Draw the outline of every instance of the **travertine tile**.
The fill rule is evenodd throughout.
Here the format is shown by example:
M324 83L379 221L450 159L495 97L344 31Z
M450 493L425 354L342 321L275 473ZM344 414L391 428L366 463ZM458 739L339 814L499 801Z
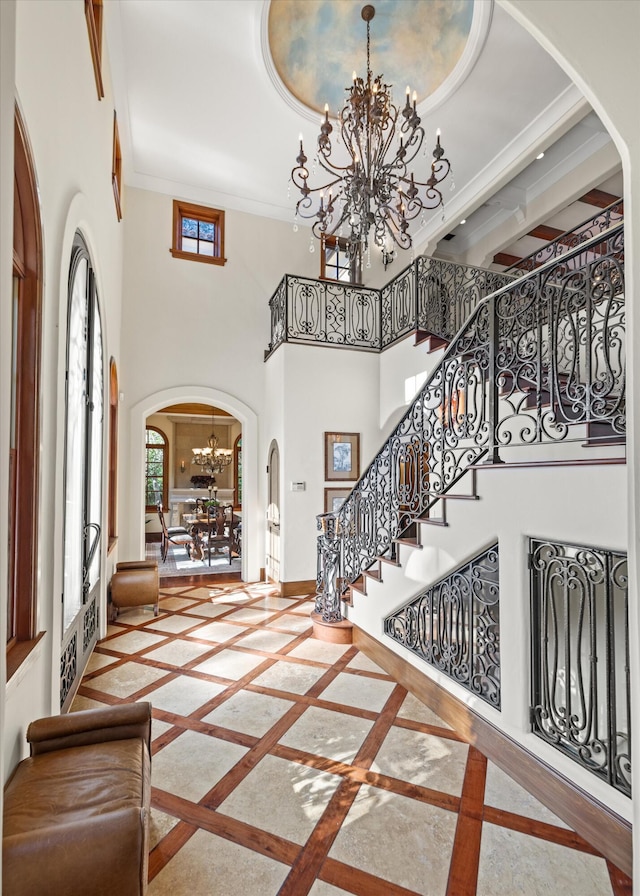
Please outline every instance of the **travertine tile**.
M177 614L160 618L146 625L146 629L161 633L165 632L171 634L177 634L198 624L198 620L186 615Z
M118 661L117 658L98 653L94 651L91 656L88 662L85 670L85 674L88 674L111 665Z
M324 663L331 665L341 658L346 651L350 649L351 645L334 644L317 640L313 638L309 638L288 653L288 656L302 658Z
M283 745L349 764L356 755L373 724L371 721L341 713L314 707L309 707L280 740Z
M530 818L565 828L567 827L561 820L492 762L488 762L485 791L485 804Z
M178 824L179 819L155 809L152 806L150 814L150 828L149 833L150 837L149 848L151 850Z
M443 728L451 728L439 716L412 694L408 693L397 715L399 717Z
M309 892L309 896L352 896L347 891L333 886L321 880L316 880Z
M544 894L571 894L575 896L612 896L612 889L605 859L484 822L482 830L477 896L540 896Z
M184 676L180 676L150 693L146 698L152 703L153 707L180 715L188 715L223 691L225 686L217 683Z
M321 699L337 703L366 709L376 712L381 711L395 687L396 683L343 672L338 675L324 690L321 695Z
M306 631L312 627L312 622L309 615L294 615L290 613L285 613L271 621L268 625L275 628L300 633Z
M211 650L211 645L202 644L191 642L181 639L177 639L158 648L147 653L145 656L152 660L180 667L186 665Z
M268 652L276 653L297 637L296 635L270 631L272 630L261 629L257 631L251 631L238 641L238 646Z
M177 795L197 803L242 757L247 752L244 747L193 731L187 730L177 738L154 755L152 766L152 785L160 789Z
M359 652L348 664L348 668L358 669L363 671L372 672L383 674L387 674L384 669L383 669L366 656L366 654Z
M168 610L180 611L192 606L196 601L191 597L177 597L173 596L168 598L161 598L159 604L161 611Z
M105 642L101 642L106 649L129 654L141 652L167 639L162 635L133 630Z
M422 786L459 796L462 792L469 745L401 728L392 726L375 758L372 769L386 775Z
M236 610L225 617L225 621L228 620L235 622L240 622L250 624L264 623L270 620L274 614L274 610L252 606Z
M140 663L126 661L112 670L108 670L88 681L87 685L95 690L121 697L127 697L166 676L166 671Z
M262 737L294 704L291 701L249 691L241 690L235 694L203 718L203 721L226 728L258 737Z
M263 663L268 661L264 656L234 650L230 648L221 651L193 668L197 671L233 680L239 679Z
M187 617L191 618L193 623L197 623L197 620L192 617L216 618L234 609L234 605L227 603L200 603L184 611L182 615L185 619Z
M267 755L258 764L223 802L218 809L220 813L241 820L296 843L303 844L311 833L341 781L338 776L322 772L306 766Z
M70 709L71 712L75 712L84 710L102 708L104 708L108 705L79 694L78 694L73 699Z
M252 684L277 690L301 694L306 693L313 684L327 672L325 668L281 661L276 663L253 680Z
M289 867L263 855L199 829L153 880L148 889L149 896L174 896L181 893L187 893L191 896L211 896L216 893L222 896L275 896L289 872Z
M240 626L228 624L225 622L213 622L204 625L187 636L219 643L223 643L228 640L242 634L246 629Z
M445 893L458 814L402 796L364 785L359 791L330 851L329 856L425 896L438 896Z

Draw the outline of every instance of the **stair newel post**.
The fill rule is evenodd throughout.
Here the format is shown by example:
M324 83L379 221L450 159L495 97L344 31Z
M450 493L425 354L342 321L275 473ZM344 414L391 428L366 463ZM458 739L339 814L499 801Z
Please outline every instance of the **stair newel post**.
M284 306L284 341L288 343L288 337L289 333L288 329L289 321L289 288L288 283L289 279L289 275L285 273L285 300L283 304Z
M489 433L487 446L488 451L485 463L492 464L498 464L503 462L499 455L497 436L499 405L497 366L497 359L499 348L499 325L497 311L496 298L494 294L488 301L488 359L487 382L487 420Z
M340 576L340 547L339 528L335 513L317 515L317 526L320 533L318 537L318 577L321 583L316 599L315 611L322 615L322 620L327 623L340 622L343 618L340 609L340 595L338 591L338 580Z

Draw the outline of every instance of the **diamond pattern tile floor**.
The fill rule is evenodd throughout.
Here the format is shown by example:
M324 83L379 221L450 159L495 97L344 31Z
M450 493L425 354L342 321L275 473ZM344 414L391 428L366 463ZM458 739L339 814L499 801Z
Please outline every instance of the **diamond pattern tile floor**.
M269 585L226 584L215 581L162 587L159 618L137 610L123 611L105 639L97 645L72 709L145 699L153 704L152 810L149 896L343 896L535 896L560 892L565 896L628 896L632 883L521 788L356 648L324 644L311 638L308 595L281 599Z

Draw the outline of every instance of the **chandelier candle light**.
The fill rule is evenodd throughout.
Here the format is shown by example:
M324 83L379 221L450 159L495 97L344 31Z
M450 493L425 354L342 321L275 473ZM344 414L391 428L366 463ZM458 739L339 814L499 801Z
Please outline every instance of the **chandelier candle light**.
M347 88L347 100L338 117L339 136L335 143L343 142L345 166L333 161L331 135L333 131L327 104L319 135L316 160L318 167L330 176L318 187L308 186L309 172L301 134L297 166L292 170L291 179L302 195L296 205L296 215L306 219L316 218L311 228L318 239L323 234L343 236L347 239L347 253L351 259L369 249L369 239L388 256L391 245L407 250L413 246L408 224L423 212L443 205L443 197L438 185L450 174L451 166L442 149L438 130L428 179L422 183L408 168L422 148L425 136L416 107L416 95L407 86L405 107L400 111L392 102L389 85L384 83L382 74L373 79L370 63L370 23L376 13L373 5L365 5L361 13L367 29L367 69L366 80L353 74L353 85Z
M230 464L233 458L233 451L229 448L222 448L218 447L218 440L215 434L212 417L212 432L207 441L207 447L203 448L192 448L193 456L192 463L202 467L204 472L210 476L216 473L222 473L225 468Z

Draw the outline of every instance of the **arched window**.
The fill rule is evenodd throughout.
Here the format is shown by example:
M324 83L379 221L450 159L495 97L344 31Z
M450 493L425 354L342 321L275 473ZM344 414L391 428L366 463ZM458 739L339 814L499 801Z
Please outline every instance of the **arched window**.
M82 607L97 590L99 583L102 509L103 431L104 390L102 333L95 276L87 248L82 237L78 232L74 238L69 277L69 285L66 375L65 512L64 529L64 586L63 591L64 633L72 626Z
M157 504L161 501L166 509L168 502L168 441L166 435L156 427L147 426L145 436L146 443L145 456L145 509L150 512L156 510Z
M34 169L23 122L17 109L15 114L13 292L12 325L10 436L9 504L8 510L9 568L7 611L7 679L13 674L26 655L36 636L36 573L38 566L38 551L39 413L40 367L42 312L42 275L41 226Z

